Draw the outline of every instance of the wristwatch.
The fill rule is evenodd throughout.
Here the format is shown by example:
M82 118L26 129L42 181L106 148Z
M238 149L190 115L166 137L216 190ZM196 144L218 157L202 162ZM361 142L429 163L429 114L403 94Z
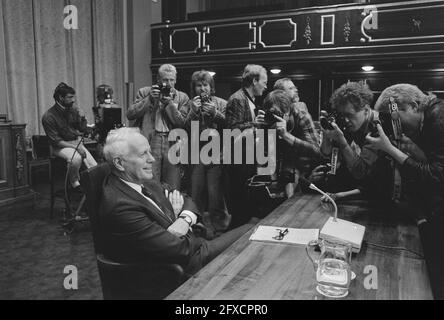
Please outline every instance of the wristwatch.
M188 215L183 214L185 215L180 215L179 218L181 218L185 220L189 225L191 228L192 222L192 218Z

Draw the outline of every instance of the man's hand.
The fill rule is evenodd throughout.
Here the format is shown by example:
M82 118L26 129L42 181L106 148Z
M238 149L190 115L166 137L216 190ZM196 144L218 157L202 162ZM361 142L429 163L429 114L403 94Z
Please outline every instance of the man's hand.
M160 100L163 106L168 106L173 100L174 99L170 96L161 96ZM173 103L173 106L174 104L177 108L177 106Z
M176 218L178 218L178 217L181 212L183 207L184 201L183 197L179 191L175 190L169 193L168 194L168 190L165 190L165 196L167 197L171 204L173 208Z
M200 96L195 96L191 102L191 109L194 111L192 112L198 113L200 109L202 106L201 100Z
M183 219L178 219L166 230L169 232L178 237L185 236L188 232L190 228L189 224Z
M427 161L427 158L424 152L409 138L403 134L400 141L400 150L407 154L411 156L414 160L424 162L422 161Z
M77 149L77 151L82 158L82 159L86 159L87 155L85 147L82 145L80 145Z
M323 139L328 139L332 141L334 141L340 144L347 144L347 142L342 131L337 125L336 123L332 122L333 130L331 130L325 129L321 127L323 132Z
M216 106L214 102L210 101L211 102L205 102L202 107L204 113L208 115L209 115L214 118L214 117L216 114Z
M325 178L326 173L325 172L328 167L325 165L319 165L312 171L308 179L308 180L314 184L318 184L319 182L323 182Z
M372 137L370 133L366 136L366 140L370 143L370 146L377 150L380 150L389 153L390 149L394 147L393 146L390 140L384 132L380 124L377 124L377 128L379 136L377 137Z
M264 110L260 110L259 109L258 114L254 120L255 123L260 127L265 125L265 112Z
M160 89L157 87L151 87L150 94L151 97L156 100L160 98Z
M276 115L273 115L278 122L276 122L276 129L279 136L283 137L287 132L287 125L286 120Z

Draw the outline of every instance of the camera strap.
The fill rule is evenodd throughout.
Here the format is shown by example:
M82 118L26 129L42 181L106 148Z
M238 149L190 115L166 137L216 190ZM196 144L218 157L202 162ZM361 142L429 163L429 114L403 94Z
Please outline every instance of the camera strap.
M400 119L398 113L398 107L393 97L390 97L389 111L390 111L396 147L399 148L400 144L400 140L402 135L402 127ZM401 199L402 185L400 170L399 166L396 161L392 158L393 177L393 181L392 200L397 201Z

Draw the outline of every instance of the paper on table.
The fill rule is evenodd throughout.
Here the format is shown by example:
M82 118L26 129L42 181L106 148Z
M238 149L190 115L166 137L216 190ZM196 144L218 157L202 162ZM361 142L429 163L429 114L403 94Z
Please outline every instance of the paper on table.
M319 233L319 229L301 229L280 227L270 226L258 226L254 233L250 237L251 241L273 242L277 243L296 244L300 244L305 245L313 240L317 240ZM283 230L288 229L288 233L284 236L282 240L277 240L273 238L280 234L278 230Z

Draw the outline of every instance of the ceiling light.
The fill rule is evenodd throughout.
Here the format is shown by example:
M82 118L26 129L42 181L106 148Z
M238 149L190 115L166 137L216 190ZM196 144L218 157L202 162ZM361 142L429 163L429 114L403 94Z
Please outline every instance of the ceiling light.
M281 73L281 69L275 68L274 68L270 70L271 73L277 75L275 74L280 74Z
M374 70L374 66L366 65L367 66L362 66L362 70L366 72L372 71Z

